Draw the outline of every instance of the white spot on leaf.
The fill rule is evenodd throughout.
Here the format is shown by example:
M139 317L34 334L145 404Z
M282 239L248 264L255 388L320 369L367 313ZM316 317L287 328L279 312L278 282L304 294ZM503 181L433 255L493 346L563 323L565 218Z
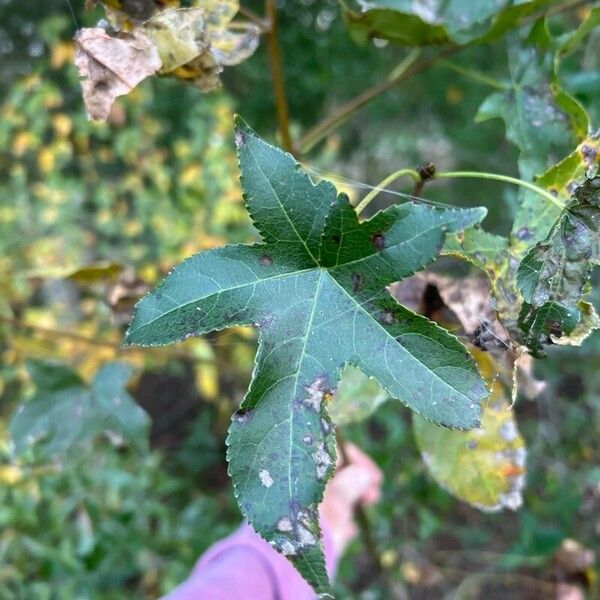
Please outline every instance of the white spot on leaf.
M278 521L277 526L277 530L281 532L288 532L293 530L293 528L291 520L287 517L283 517Z
M298 540L301 546L311 546L316 543L316 539L314 535L303 525L299 523L297 529L297 534Z
M330 456L325 447L324 443L321 443L318 448L314 455L314 459L316 464L316 474L319 479L323 479L325 476L332 462L331 456Z
M259 472L259 477L262 485L268 488L272 486L274 482L268 470L264 469Z
M286 556L289 556L296 555L296 549L292 543L288 540L284 540L281 544L280 547L281 553Z
M320 411L321 406L324 395L327 390L325 384L326 382L324 377L317 377L310 385L305 387L308 395L304 400L304 404L318 412Z

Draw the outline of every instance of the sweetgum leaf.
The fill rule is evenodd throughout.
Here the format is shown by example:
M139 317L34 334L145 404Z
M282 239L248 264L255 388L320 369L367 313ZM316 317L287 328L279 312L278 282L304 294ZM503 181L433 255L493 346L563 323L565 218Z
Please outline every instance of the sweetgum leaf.
M447 232L460 230L482 220L486 209L446 210L411 203L392 207L361 223L345 195L337 195L333 184L323 181L315 186L290 155L264 142L239 119L235 134L241 172L241 183L248 210L264 242L256 245L231 245L203 252L181 263L157 289L139 301L125 343L158 346L224 327L253 324L261 334L252 381L239 411L234 415L228 438L229 471L243 513L265 539L287 556L318 593L330 593L321 546L317 507L335 464L335 438L325 401L332 397L344 365L353 364L378 382L387 392L427 418L453 428L470 428L478 423L481 403L488 392L465 348L442 328L399 305L386 290L386 286L424 268L439 252Z
M479 43L489 41L498 37L511 28L523 17L551 3L551 0L527 0L516 2L512 0L376 0L340 0L344 10L344 18L353 36L359 41L374 37L388 39L406 45L415 46L450 43L463 44Z
M251 56L257 48L259 41L259 28L251 23L246 23L243 30L231 28L231 22L239 10L239 2L235 0L198 0L188 8L170 8L157 12L143 24L144 31L155 43L162 61L161 73L176 77L192 83L206 93L222 86L219 76L225 66L237 65Z
M506 123L507 138L519 148L519 172L522 179L535 182L566 204L575 188L586 176L590 176L598 161L598 140L588 134L589 119L581 105L560 86L559 71L562 59L574 49L597 22L600 12L593 9L586 19L575 31L556 38L552 37L543 19L525 32L511 32L508 37L508 58L512 85L508 90L492 94L482 104L476 117L479 121L500 116ZM562 213L560 202L555 204L531 191L520 189L518 207L504 261L479 264L490 277L498 313L505 327L516 340L522 336L523 317L528 311L520 312L523 302L516 280L517 266L531 247L546 237ZM549 168L547 167L579 143L578 148L564 159ZM535 319L538 333L547 327L542 325L539 319ZM556 313L555 308L545 314Z

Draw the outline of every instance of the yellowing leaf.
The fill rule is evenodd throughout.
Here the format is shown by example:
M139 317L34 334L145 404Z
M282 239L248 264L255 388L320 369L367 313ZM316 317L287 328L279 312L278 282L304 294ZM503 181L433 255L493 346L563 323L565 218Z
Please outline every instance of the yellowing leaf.
M217 396L219 391L218 372L216 366L204 363L195 366L195 381L197 389L204 398L208 400L214 400Z
M87 111L91 119L107 121L115 98L128 93L144 79L157 71L162 65L156 48L150 39L141 31L135 31L131 34L124 34L119 37L111 37L101 28L85 28L78 31L75 37L76 47L75 63L83 79L81 83Z
M523 439L518 431L513 412L501 383L494 379L497 366L489 354L474 350L473 354L483 376L491 387L491 395L484 401L481 427L468 431L453 431L438 426L415 414L413 418L415 437L425 463L432 476L441 486L460 499L483 511L492 512L508 508L516 511L522 503L522 491L525 481L525 464L526 452Z
M72 122L69 116L63 113L57 113L52 116L52 125L55 132L58 137L67 137L71 133L72 127Z
M161 73L168 73L190 62L199 56L206 48L204 10L197 8L188 9L168 9L158 13L145 23L144 29L149 38L155 43L162 62Z
M204 0L189 8L168 9L158 12L144 24L144 31L155 43L163 64L161 71L193 84L205 92L217 89L221 86L219 75L224 67L238 64L253 54L259 42L259 30L255 25L248 23L242 31L231 31L229 27L232 20L239 10L239 3L235 0Z

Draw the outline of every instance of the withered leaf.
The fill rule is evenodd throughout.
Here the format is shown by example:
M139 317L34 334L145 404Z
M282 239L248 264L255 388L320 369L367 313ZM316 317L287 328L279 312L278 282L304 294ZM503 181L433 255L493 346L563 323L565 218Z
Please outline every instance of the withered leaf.
M230 31L230 25L239 8L238 0L207 0L195 3L191 8L171 8L158 12L144 24L144 30L156 45L163 64L161 72L182 79L195 85L204 92L212 91L221 87L219 76L225 66L232 66L240 63L253 54L259 44L259 29L254 25L249 23L240 31Z
M198 8L188 9L166 9L156 14L144 24L144 29L149 38L155 43L162 62L161 73L168 73L190 62L199 56L208 46L208 41L206 35L206 27L203 10Z
M76 49L75 64L83 78L82 83L83 97L89 117L94 120L107 121L115 99L119 96L127 94L143 80L160 69L161 61L155 46L151 40L141 31L135 31L130 34L121 34L117 37L110 36L101 28L83 28L78 31L75 37Z

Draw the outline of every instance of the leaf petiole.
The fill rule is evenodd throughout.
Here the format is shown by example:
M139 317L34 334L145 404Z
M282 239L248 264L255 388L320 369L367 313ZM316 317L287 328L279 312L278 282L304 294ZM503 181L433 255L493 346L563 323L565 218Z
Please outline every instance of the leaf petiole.
M356 207L356 212L358 216L378 194L382 191L390 184L401 177L408 176L412 178L414 182L418 182L422 179L416 170L408 168L404 168L393 173L384 179L367 194L359 203Z
M475 178L500 181L517 185L536 193L554 204L562 210L565 208L565 205L561 200L554 196L546 190L532 183L510 176L500 174L483 172L460 171L454 172L440 172L435 174L432 179L453 178Z
M448 178L475 178L500 181L517 185L536 193L554 204L562 210L565 210L565 205L561 200L542 188L533 184L514 177L494 173L467 171L456 171L454 172L439 172L428 178L428 180ZM404 168L390 174L377 185L360 201L356 207L357 214L360 214L374 198L390 184L401 177L405 176L409 176L416 182L423 181L418 171L408 168Z

